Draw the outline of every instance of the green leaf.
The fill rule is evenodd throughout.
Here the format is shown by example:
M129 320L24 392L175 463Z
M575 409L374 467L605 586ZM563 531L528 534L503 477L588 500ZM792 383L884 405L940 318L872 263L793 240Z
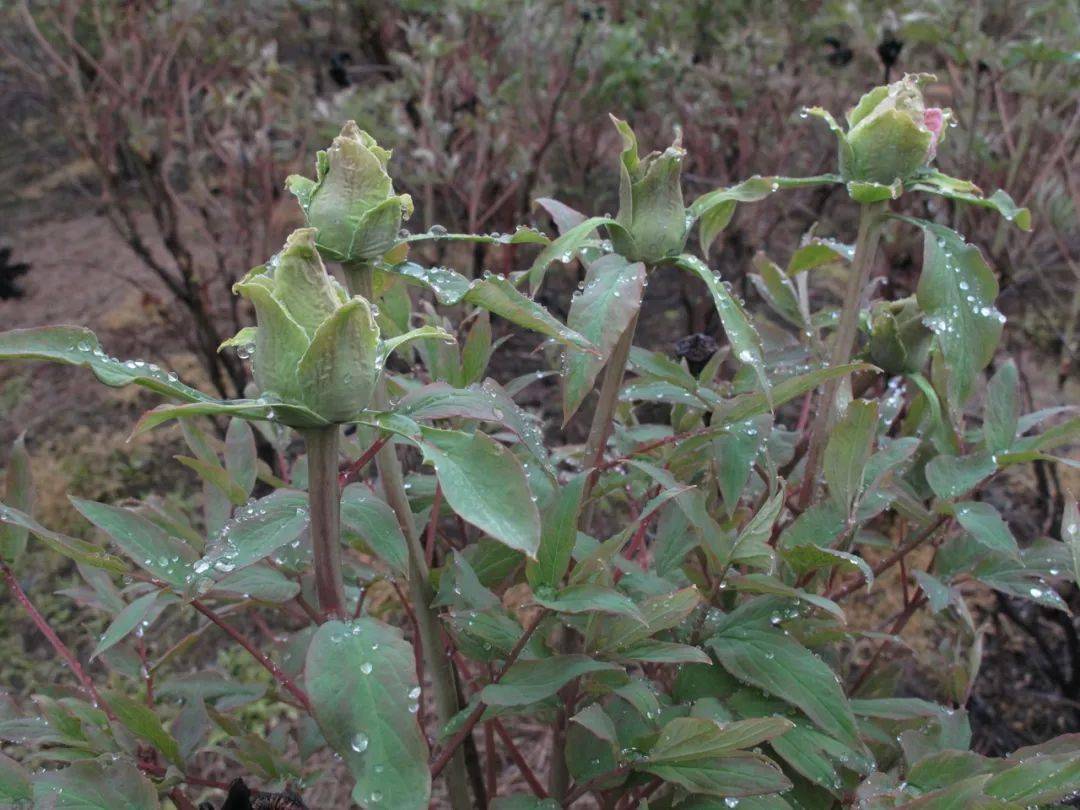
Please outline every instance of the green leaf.
M513 323L552 338L565 345L572 345L588 351L596 351L588 339L557 320L545 308L516 289L511 282L500 276L489 276L472 283L469 292L464 298L465 302L487 310Z
M664 726L657 741L649 751L648 757L651 764L716 756L743 749L748 749L785 733L795 725L783 717L759 717L722 725L710 719L687 717L680 717L670 721Z
M1070 547L1073 563L1073 574L1076 582L1080 582L1080 510L1075 497L1069 496L1066 500L1062 515L1061 530L1061 539Z
M294 490L280 489L242 508L222 528L209 544L202 559L194 567L194 574L216 578L253 564L269 556L279 549L298 540L309 524L308 499L306 494Z
M940 455L935 457L926 465L925 474L930 487L938 497L947 500L963 494L969 491L997 470L993 455L985 452L979 452L966 456L959 456Z
M766 376L761 339L751 323L742 306L720 279L698 258L685 254L675 260L676 265L694 274L703 280L710 291L726 335L732 346L734 356L741 363L750 366L756 375L762 390L768 399L770 388L769 382Z
M169 535L153 522L128 509L74 498L70 498L71 502L83 517L107 534L120 549L137 565L168 584L181 589L192 572L192 565L198 557L197 553L183 541Z
M646 620L644 624L634 618L622 617L611 619L597 631L596 649L603 651L619 651L631 646L662 631L675 627L683 622L701 601L701 594L694 585L670 593L654 596L643 601L640 606L641 616Z
M734 676L798 707L821 728L855 750L863 750L851 708L832 670L819 658L792 638L777 630L752 624L729 623L707 642L723 666Z
M1036 435L1024 437L1018 440L1011 449L1015 453L1025 453L1035 451L1044 451L1075 442L1080 438L1080 418L1073 418L1060 423Z
M446 501L458 515L509 547L524 552L529 558L535 558L540 545L541 528L539 512L534 502L520 461L502 445L479 431L471 435L464 432L423 427L420 446L425 462L434 465Z
M852 261L854 254L854 250L852 246L827 239L816 237L811 237L794 252L787 265L786 272L789 277L793 277L802 272L829 264Z
M1080 752L1073 750L1066 753L1034 755L1019 764L992 777L984 786L983 790L987 795L1023 806L1045 805L1072 797L1080 788Z
M616 656L621 660L636 662L663 663L694 663L711 664L711 658L697 647L671 642L659 641L650 639L642 641L620 650Z
M674 783L693 793L703 793L725 797L741 797L782 792L789 789L792 783L771 760L761 755L746 753L696 759L687 759L655 764L648 761L635 767Z
M25 447L25 434L21 434L13 443L6 472L5 493L3 503L28 515L32 513L34 496L30 459ZM25 549L29 532L27 528L12 524L0 523L0 560L12 564L17 561Z
M492 353L492 333L489 313L485 310L480 310L476 316L467 336L461 351L462 363L462 374L463 382L467 385L479 382L482 379Z
M216 582L210 594L217 596L258 600L275 603L282 603L292 600L300 591L300 585L287 577L280 570L264 565L254 565L229 574Z
M843 611L835 602L821 595L788 585L767 574L761 573L751 573L735 576L729 575L728 582L736 591L783 596L796 600L800 600L831 613L841 622L846 621ZM780 614L774 614L778 619Z
M596 377L605 364L619 340L639 310L646 279L646 269L643 263L630 264L618 254L610 254L599 259L588 267L583 289L573 297L567 320L567 325L581 334L600 350L598 355L567 347L566 352L566 363L563 381L563 420L564 424L572 417L593 387Z
M559 806L553 799L542 799L533 795L516 794L508 796L498 796L489 804L490 810L558 810Z
M534 600L537 604L557 612L572 614L589 613L599 613L628 616L644 624L645 620L634 601L624 594L614 589L594 584L581 584L569 586L554 594L534 593Z
M984 197L979 189L971 183L950 177L936 170L930 170L918 177L918 181L911 186L911 190L931 193L951 199L995 210L1009 222L1013 222L1024 231L1032 230L1031 215L1029 209L1017 206L1009 194L999 188L989 197Z
M28 802L32 797L33 793L29 773L10 757L0 753L0 802L10 803L15 807L20 807L19 802Z
M438 594L434 606L450 606L483 609L498 608L501 604L499 598L482 583L466 556L461 552L455 550L452 555L452 565L444 566L441 572Z
M849 405L846 413L830 434L823 458L823 469L832 497L844 514L849 514L862 489L865 468L871 454L878 421L877 401L854 400Z
M877 370L875 366L864 363L852 363L841 366L822 368L786 379L773 386L768 394L760 391L739 395L725 401L712 420L713 430L703 432L703 436L725 431L729 425L768 411L817 387L828 380L858 372Z
M505 659L523 634L523 629L519 623L510 617L499 606L484 610L459 610L449 615L446 619L447 625L459 649L471 659L483 661L493 661ZM530 648L531 639L522 654L523 659L537 657Z
M851 699L851 705L854 713L859 716L895 720L908 720L918 718L935 718L948 711L942 707L929 701L915 698L878 698L876 699Z
M334 621L322 625L312 639L306 656L305 682L316 720L329 746L343 758L356 781L351 797L362 805L424 810L430 801L431 781L427 762L429 751L413 710L420 697L412 646L402 639L400 631L369 617L346 623Z
M716 467L716 475L724 505L729 515L735 512L750 475L751 470L767 433L771 431L771 418L767 422L759 418L745 420L729 426L727 432L713 439L713 456Z
M602 225L612 226L618 224L610 217L592 217L581 222L563 233L544 248L536 258L527 273L531 288L534 292L539 289L549 266L556 261L569 262L584 247L592 240L594 231Z
M403 575L407 574L409 565L407 543L393 509L363 484L355 483L346 487L341 496L341 521L345 540L356 546L349 535L354 535L372 552L396 572Z
M399 335L380 341L378 349L378 362L380 367L390 355L400 347L418 340L431 340L436 339L445 344L456 344L456 337L440 327L428 325L416 328Z
M837 771L838 762L858 771L860 761L865 761L859 754L807 724L797 723L795 728L771 742L771 747L792 769L812 782L829 790L837 790L842 784Z
M208 401L179 405L160 405L144 413L132 431L132 438L166 422L176 419L187 419L195 417L221 415L255 421L261 420L275 421L297 428L326 426L329 422L303 405L288 403L266 397L255 400Z
M490 706L522 706L537 702L553 695L574 679L593 672L610 671L622 671L621 667L611 663L601 662L584 655L564 655L538 660L515 662L497 683L486 685L480 693L480 699Z
M793 188L838 182L839 178L833 175L823 175L817 177L803 178L765 177L755 176L730 187L713 190L698 197L689 207L688 212L693 219L700 219L699 240L702 253L707 256L712 243L730 221L738 202L756 202L783 188Z
M529 450L533 457L549 472L554 473L535 417L516 404L508 392L490 377L480 385L472 385L466 389L454 388L445 383L437 382L422 387L411 392L400 400L395 408L395 414L408 417L414 420L430 420L460 417L480 420L499 424L514 433Z
M117 573L125 572L127 567L122 560L107 553L94 544L49 530L29 516L16 509L0 504L0 523L7 527L16 527L26 529L53 550L80 563Z
M105 632L91 655L90 660L94 659L121 641L141 624L161 594L159 590L153 590L130 603L118 614Z
M162 753L174 765L182 768L184 762L177 742L164 728L154 711L142 703L115 692L107 694L106 700L120 723L134 735L148 742Z
M245 498L251 493L257 479L258 457L253 431L245 421L238 419L231 419L228 424L225 443L225 466L232 480L236 482L244 493Z
M577 723L588 730L595 736L600 739L615 745L619 743L616 727L611 718L598 703L591 703L571 718L571 722Z
M774 527L784 504L785 494L782 488L769 498L740 531L732 543L726 554L720 557L721 564L740 563L767 568L771 562L772 552L767 542L770 538Z
M581 473L562 485L553 500L543 512L541 540L535 561L529 561L526 566L527 580L534 590L544 586L557 587L568 570L577 535L577 525L582 506L582 497L589 477L589 473Z
M809 547L826 548L834 544L844 531L847 524L847 515L841 511L834 500L830 499L812 505L795 519L781 534L778 541L778 547L782 550ZM808 566L812 563L829 564L825 561L811 557L807 561ZM802 570L812 570L807 567Z
M979 372L990 362L996 349L1005 319L995 306L998 289L997 280L977 248L966 243L960 235L943 226L919 220L913 222L924 229L924 252L923 267L916 293L918 304L926 315L925 323L935 334L948 374L948 399L953 409L959 409L968 398Z
M776 313L789 323L801 329L806 328L806 320L800 307L794 284L782 270L763 253L757 253L753 260L753 264L758 273L750 275L750 279L759 293Z
M1019 548L1011 531L996 509L990 503L968 501L955 504L954 511L957 520L977 541L993 550L1007 555L1016 559L1020 558Z
M479 307L518 325L555 339L561 343L574 345L587 350L593 349L588 340L560 322L538 303L521 292L509 281L501 276L489 275L471 281L457 272L445 267L427 268L408 262L389 267L389 271L432 290L441 306L451 306L466 303Z
M34 806L51 810L158 810L160 806L155 787L141 772L137 766L125 760L112 760L106 756L102 761L90 760L79 761L59 771L45 773L35 779L34 790Z
M211 397L181 383L171 374L143 361L120 361L105 354L93 332L82 327L55 326L15 330L0 333L0 360L40 360L58 362L90 369L101 382L112 387L119 387L134 383L160 394L187 402L214 401Z
M487 234L451 233L440 230L438 225L427 231L409 235L405 240L409 243L425 241L463 242L479 244L513 245L518 244L533 244L546 245L551 241L546 235L531 227L518 225L513 233Z
M247 499L248 491L234 481L225 468L215 461L209 462L200 459L178 455L173 458L183 465L196 472L203 480L217 488L234 506L243 504Z
M1011 447L1017 435L1019 412L1018 383L1018 373L1015 365L1010 359L1000 367L989 382L984 410L983 431L986 448L992 452L1006 451Z

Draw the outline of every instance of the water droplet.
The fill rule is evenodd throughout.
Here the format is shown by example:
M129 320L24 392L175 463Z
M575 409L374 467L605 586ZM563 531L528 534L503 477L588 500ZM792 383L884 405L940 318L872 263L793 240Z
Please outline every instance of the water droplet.
M373 668L371 662L363 662L359 668L361 673L366 675L371 673Z
M365 734L359 732L352 738L350 746L356 753L363 753L368 748L369 740Z

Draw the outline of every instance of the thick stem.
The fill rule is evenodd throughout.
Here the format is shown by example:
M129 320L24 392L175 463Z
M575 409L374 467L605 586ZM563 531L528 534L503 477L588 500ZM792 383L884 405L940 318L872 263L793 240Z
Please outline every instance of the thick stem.
M457 714L459 706L454 676L445 648L439 617L432 605L434 594L429 581L429 572L419 534L416 528L405 488L401 465L392 442L387 442L374 457L387 502L394 512L407 542L409 557L409 593L413 606L424 663L435 693L436 713L441 727ZM472 806L463 754L458 750L447 765L447 776L451 805L456 810L466 810ZM372 300L373 296L372 268L365 264L344 265L350 293ZM371 404L376 410L390 407L384 378L380 378Z
M337 426L307 429L303 433L307 448L309 469L309 499L315 579L320 611L323 615L341 619L345 617L345 602L341 566L340 521L340 487L338 475L338 453L339 431Z
M612 430L614 413L618 403L618 394L622 384L638 320L638 313L635 313L613 350L607 362L586 445L585 462L592 471L583 494L583 500L587 501L598 476L605 448ZM591 523L594 509L592 503L585 503L579 524L583 531L587 531Z
M830 365L837 366L850 362L858 330L862 293L869 281L873 267L887 203L879 202L861 205L858 234L840 319L834 338L830 358ZM830 380L826 383L814 418L800 496L800 508L805 509L814 494L818 472L826 442L833 423L837 396L843 386L850 383L848 375Z
M591 472L583 493L584 506L578 523L582 531L588 531L593 519L595 508L589 498L600 472L605 449L612 430L615 411L635 333L639 313L635 313L617 342L607 362L586 444L584 463ZM560 709L555 723L549 779L549 793L558 801L565 796L569 787L570 779L564 753L569 712L565 709ZM561 652L568 654L574 652L574 638L566 627L561 627L557 643ZM571 692L569 686L564 692L564 696Z

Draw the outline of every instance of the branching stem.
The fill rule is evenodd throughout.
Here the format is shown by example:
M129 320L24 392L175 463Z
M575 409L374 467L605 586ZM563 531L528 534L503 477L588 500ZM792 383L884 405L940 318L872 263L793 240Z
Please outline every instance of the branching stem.
M387 502L395 514L406 540L409 554L409 593L416 621L420 651L435 694L436 712L440 727L450 721L460 710L453 671L446 652L438 612L432 606L434 595L429 580L429 571L420 537L415 524L404 483L404 474L393 443L389 442L379 448L375 456L377 468ZM464 758L459 750L454 753L446 771L451 804L455 809L472 807ZM344 268L351 295L360 295L373 302L372 267L366 263L346 264ZM378 382L372 404L377 410L390 407L384 376Z
M861 205L857 240L840 318L833 341L829 362L831 366L841 366L850 362L857 336L863 291L868 283L873 268L887 204L879 202ZM824 448L833 423L837 397L842 387L848 383L849 376L845 375L826 381L813 422L799 502L800 509L805 509L813 497Z

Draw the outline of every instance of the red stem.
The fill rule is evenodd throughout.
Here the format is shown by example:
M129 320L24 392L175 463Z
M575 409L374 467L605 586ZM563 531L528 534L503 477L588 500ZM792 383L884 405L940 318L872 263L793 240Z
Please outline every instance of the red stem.
M875 578L896 564L908 554L930 538L947 520L947 516L939 516L932 524L875 566L872 570ZM861 588L867 580L865 576L861 574L826 594L826 598L836 601L847 596Z
M491 720L495 731L502 741L511 757L533 792L537 797L544 799L548 797L548 793L541 784L516 745L516 744L499 719Z
M5 581L17 600L27 612L38 629L46 638L54 649L65 661L83 688L90 696L94 705L101 708L111 720L117 719L108 704L104 701L74 654L59 637L23 590L8 563L0 563L0 570Z
M482 716L487 706L480 700L466 720L463 726L446 744L432 763L430 770L432 778L436 778L452 757L455 751L469 735ZM492 683L497 683L517 659L532 635L546 615L546 611L539 611L508 655L500 672L492 679Z
M288 691L292 694L306 711L310 714L312 709L308 695L293 682L273 661L268 658L245 636L223 620L218 614L198 600L193 600L191 604L197 610L205 616L245 649L250 654Z
M375 457L382 448L390 439L390 435L381 436L360 456L360 458L346 466L346 468L339 473L339 482L342 489L350 483L358 480L361 472Z

